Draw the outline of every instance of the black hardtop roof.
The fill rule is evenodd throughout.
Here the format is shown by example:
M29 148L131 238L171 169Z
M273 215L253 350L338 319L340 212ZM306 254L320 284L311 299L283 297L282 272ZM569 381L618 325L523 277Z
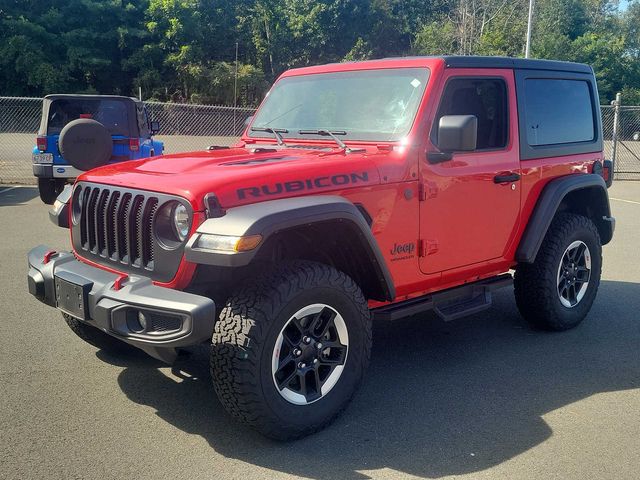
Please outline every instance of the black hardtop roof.
M523 69L548 70L583 73L592 73L593 71L590 65L565 61L532 59L516 58L512 57L472 56L443 56L447 67L452 68L504 68Z
M42 105L42 114L40 126L38 131L38 135L47 135L49 114L54 101L63 99L70 100L76 99L79 100L104 100L106 99L123 101L128 114L128 126L122 128L117 134L128 135L134 132L134 136L138 135L139 128L137 120L136 110L139 100L133 97L110 95L94 95L72 94L52 94L44 97Z
M572 62L552 60L528 59L511 57L491 56L467 56L441 55L439 56L420 56L392 57L381 59L384 60L415 59L424 58L439 58L444 60L447 68L492 68L515 69L545 70L584 73L592 74L593 71L590 65Z
M47 95L43 98L46 100L52 101L60 99L87 99L91 100L108 99L131 101L138 102L139 100L134 97L123 96L115 95L108 95L86 94L50 94L52 95Z

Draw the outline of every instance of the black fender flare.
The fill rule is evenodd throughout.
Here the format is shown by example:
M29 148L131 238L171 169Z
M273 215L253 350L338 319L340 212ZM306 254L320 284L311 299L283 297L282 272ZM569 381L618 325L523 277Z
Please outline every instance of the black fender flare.
M605 181L601 176L594 174L577 174L565 176L552 180L543 188L527 226L516 251L515 260L520 263L530 263L534 261L549 227L555 215L566 196L579 190L590 189L595 193L591 197L593 202L597 202L599 218L592 218L599 231L603 245L608 243L612 238L615 226L615 219L611 216L608 193Z
M385 299L392 301L395 297L395 287L386 263L369 225L357 206L340 196L319 195L294 198L289 198L256 203L227 209L223 216L208 219L199 226L188 242L185 249L185 259L192 263L226 267L238 267L248 265L256 255L269 237L284 230L316 223L332 221L347 222L355 231L372 264ZM204 234L239 236L261 235L263 239L258 248L245 252L223 252L201 249L197 247L198 238Z

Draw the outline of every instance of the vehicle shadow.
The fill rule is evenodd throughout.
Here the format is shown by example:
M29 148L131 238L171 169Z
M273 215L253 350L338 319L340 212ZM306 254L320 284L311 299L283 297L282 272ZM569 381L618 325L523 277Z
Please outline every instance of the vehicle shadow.
M5 206L13 206L27 203L31 200L39 196L38 189L34 187L27 187L7 185L0 185L0 207Z
M562 333L532 331L519 317L510 291L497 292L493 308L485 313L447 324L429 314L374 326L374 345L371 367L357 396L342 416L324 431L293 443L272 442L231 419L218 403L209 379L206 351L200 350L175 365L172 379L151 364L130 363L119 375L119 386L132 401L155 408L158 416L186 432L203 436L219 454L290 474L313 478L369 478L358 471L388 468L423 477L436 477L479 471L501 463L547 440L553 433L541 415L601 392L640 387L640 331L637 324L637 313L640 309L640 284L604 281L598 299L586 321L577 329Z

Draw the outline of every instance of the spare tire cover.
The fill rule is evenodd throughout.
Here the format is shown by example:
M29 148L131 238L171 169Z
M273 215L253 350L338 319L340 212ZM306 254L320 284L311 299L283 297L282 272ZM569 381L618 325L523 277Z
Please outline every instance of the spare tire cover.
M113 142L110 133L104 125L94 120L81 118L70 122L62 129L59 138L59 149L64 159L77 169L84 170L89 170L107 164L112 154Z

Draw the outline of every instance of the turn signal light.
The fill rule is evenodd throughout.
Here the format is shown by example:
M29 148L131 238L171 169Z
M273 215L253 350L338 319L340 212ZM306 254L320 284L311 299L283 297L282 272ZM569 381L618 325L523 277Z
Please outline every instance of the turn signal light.
M131 151L138 151L139 149L139 139L137 138L130 138L129 141L129 147Z
M196 243L195 248L206 250L218 251L234 253L235 252L246 252L254 249L259 245L262 240L262 235L237 236L233 236L206 234L201 234Z
M236 242L235 251L240 252L248 251L252 250L257 247L260 243L262 239L262 235L254 235L250 236L242 237Z

